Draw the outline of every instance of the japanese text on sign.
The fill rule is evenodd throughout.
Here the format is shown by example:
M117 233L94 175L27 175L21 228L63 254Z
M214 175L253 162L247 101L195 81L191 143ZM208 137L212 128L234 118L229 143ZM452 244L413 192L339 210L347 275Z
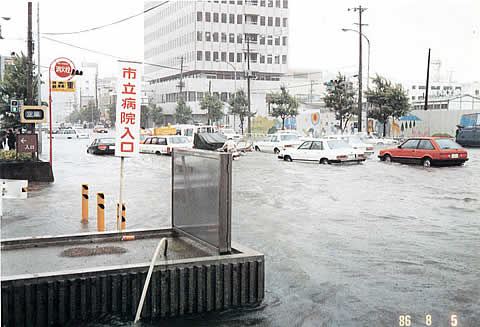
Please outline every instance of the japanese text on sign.
M141 71L142 67L139 63L123 62L119 62L119 78L116 115L116 137L115 156L131 157L138 155L139 142L140 106L141 84Z
M51 81L51 91L54 92L54 91L61 92L75 92L75 82L73 81Z

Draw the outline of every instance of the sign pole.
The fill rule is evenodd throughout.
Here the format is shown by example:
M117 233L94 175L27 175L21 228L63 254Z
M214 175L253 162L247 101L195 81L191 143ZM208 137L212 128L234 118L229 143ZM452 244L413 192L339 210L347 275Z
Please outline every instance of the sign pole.
M124 158L125 157L121 156L120 169L120 182L119 201L119 206L120 210L121 210L123 202L123 183L124 179L123 175L124 165ZM117 231L121 230L120 229L120 227L119 218L117 214Z

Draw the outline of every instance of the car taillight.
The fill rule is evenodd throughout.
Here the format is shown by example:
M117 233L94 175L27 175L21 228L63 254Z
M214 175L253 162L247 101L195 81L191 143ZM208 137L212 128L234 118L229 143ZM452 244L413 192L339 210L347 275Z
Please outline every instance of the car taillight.
M335 158L339 159L345 159L348 157L345 155L340 155Z
M100 150L106 150L107 148L107 146L105 145L99 145L98 148Z
M450 158L450 154L440 154L440 158L446 159Z
M293 147L293 145L286 145L284 146L285 148L289 147Z
M167 147L167 153L170 153L171 152L171 148L169 147Z
M372 147L367 147L366 150L369 151L374 150L374 148Z
M467 153L460 153L460 157L465 158L467 157Z
M357 157L363 158L366 156L363 154L358 154Z

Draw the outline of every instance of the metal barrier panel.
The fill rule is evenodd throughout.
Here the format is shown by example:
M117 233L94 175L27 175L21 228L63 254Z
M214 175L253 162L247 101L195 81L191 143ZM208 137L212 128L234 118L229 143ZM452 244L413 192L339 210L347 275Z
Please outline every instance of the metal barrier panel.
M232 159L231 154L200 150L175 150L172 154L172 227L218 249L219 253L229 253L231 249L231 203Z

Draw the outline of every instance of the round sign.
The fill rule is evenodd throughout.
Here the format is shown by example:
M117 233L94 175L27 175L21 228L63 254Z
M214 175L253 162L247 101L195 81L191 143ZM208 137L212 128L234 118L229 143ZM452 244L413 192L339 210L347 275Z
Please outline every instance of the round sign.
M54 70L57 76L61 77L62 78L66 78L72 74L72 70L73 68L68 61L58 61L55 65Z

